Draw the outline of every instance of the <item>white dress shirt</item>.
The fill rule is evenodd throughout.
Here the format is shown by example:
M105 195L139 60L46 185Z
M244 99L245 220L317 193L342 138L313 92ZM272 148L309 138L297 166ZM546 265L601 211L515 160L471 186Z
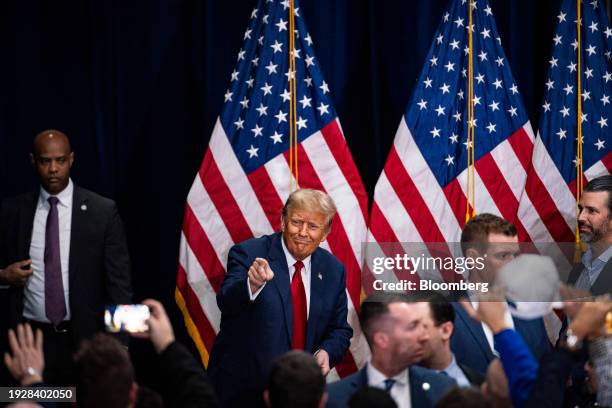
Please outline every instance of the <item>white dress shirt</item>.
M307 317L309 316L310 300L310 290L311 282L310 278L311 274L311 256L309 256L302 261L304 265L301 271L301 274L306 296L307 308ZM289 281L291 282L296 269L294 265L297 261L291 254L285 245L283 237L281 235L281 240L282 248L286 258L289 272ZM247 278L247 285L249 296L251 301L255 300L267 283L266 281L253 295ZM276 274L279 271L272 271Z
M485 336L492 352L496 357L499 357L499 353L495 350L494 343L493 333L485 323L481 323ZM509 328L514 329L514 322L506 302L505 306L504 317L505 321ZM475 297L473 293L468 293L472 305L477 311L479 302L471 299Z
M458 364L455 358L454 354L452 354L452 358L451 362L448 367L447 367L439 372L445 372L448 376L453 378L457 383L458 387L470 387L471 385L465 374L461 368Z
M392 378L395 382L390 391L390 395L396 403L398 408L411 408L411 401L409 371L405 369ZM387 377L373 366L369 361L366 369L368 380L368 385L385 390L385 381Z
M24 289L24 307L23 316L28 319L49 323L45 310L45 267L44 258L46 226L50 205L47 200L51 195L41 187L38 201L35 213L29 254L32 261L33 273L26 282ZM70 179L67 187L57 195L58 201L57 205L59 220L60 258L63 287L67 314L64 320L70 320L71 316L69 301L69 264L71 229L71 222L74 186Z

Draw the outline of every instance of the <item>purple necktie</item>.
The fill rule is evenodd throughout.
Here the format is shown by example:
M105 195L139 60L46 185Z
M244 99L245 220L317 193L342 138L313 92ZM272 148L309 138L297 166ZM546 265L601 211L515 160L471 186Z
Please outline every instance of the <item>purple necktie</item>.
M44 259L45 269L45 310L47 318L55 325L61 323L66 314L66 310L61 268L59 227L59 218L57 205L59 201L57 197L49 197L48 201L50 205L46 226Z

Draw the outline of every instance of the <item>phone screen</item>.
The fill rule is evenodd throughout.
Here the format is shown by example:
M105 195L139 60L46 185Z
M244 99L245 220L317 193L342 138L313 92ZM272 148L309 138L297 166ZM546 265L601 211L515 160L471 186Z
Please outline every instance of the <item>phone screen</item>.
M140 304L133 304L131 305L111 305L106 307L104 320L105 320L106 331L114 333L122 331L134 333L148 332L148 326L147 321L151 315L148 306Z

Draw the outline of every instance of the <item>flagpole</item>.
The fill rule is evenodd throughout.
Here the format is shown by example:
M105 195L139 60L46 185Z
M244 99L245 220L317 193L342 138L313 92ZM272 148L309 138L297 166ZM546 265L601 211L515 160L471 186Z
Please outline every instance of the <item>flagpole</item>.
M581 0L576 0L577 6L577 18L576 22L577 26L577 104L577 146L576 169L577 173L576 178L576 215L579 211L578 205L583 191L583 153L582 118L581 69L581 58L582 54L581 45ZM576 223L575 232L575 242L580 245L580 240L578 223Z
M290 133L290 182L289 191L291 192L298 188L299 184L298 159L298 147L297 124L297 110L296 82L295 57L294 53L295 47L295 17L294 0L290 0L289 15L288 19L289 21L289 76L290 102L290 119L289 123ZM292 183L295 179L295 185Z
M474 215L475 203L475 170L474 163L475 159L474 152L474 121L473 90L473 31L472 0L470 0L468 8L469 17L468 38L468 97L467 101L468 105L468 124L467 147L467 180L466 193L467 197L465 222L467 223Z

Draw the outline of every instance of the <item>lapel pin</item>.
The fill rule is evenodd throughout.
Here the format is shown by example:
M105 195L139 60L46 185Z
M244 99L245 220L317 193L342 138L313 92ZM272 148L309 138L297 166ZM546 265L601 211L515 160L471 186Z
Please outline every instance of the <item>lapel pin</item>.
M86 211L87 209L87 205L83 204L83 206L82 204L80 208L82 211Z
M322 275L320 272L318 275L319 280L322 280Z
M422 385L422 389L425 391L429 391L430 389L430 384L428 382L424 382Z

